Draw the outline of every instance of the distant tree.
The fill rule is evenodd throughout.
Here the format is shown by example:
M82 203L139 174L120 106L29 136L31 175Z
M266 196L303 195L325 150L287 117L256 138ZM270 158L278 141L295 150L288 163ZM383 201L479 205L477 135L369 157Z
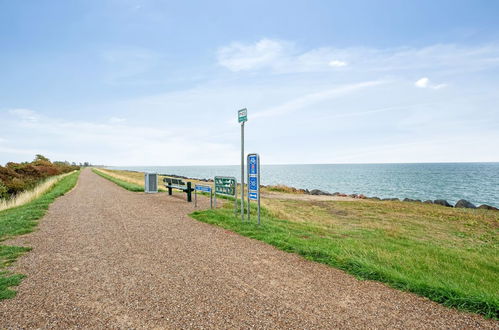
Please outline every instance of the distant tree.
M90 163L89 162L84 162L84 165L82 165L86 167L90 166Z
M34 161L36 162L37 161L41 161L50 162L50 160L46 157L40 154L37 154L35 157Z

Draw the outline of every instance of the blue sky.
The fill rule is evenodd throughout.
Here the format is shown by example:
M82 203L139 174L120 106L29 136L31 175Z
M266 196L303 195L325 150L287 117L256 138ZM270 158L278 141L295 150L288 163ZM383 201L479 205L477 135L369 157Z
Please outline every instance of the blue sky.
M246 151L260 153L263 163L364 163L411 162L499 161L499 1L209 1L0 1L0 163L30 160L39 152L54 160L87 161L97 164L120 165L182 165L235 164L239 163L239 128L236 117L237 110L247 106Z

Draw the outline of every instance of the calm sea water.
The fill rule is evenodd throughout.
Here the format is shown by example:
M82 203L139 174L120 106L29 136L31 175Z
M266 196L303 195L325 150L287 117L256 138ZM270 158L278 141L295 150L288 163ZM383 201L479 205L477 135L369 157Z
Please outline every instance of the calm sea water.
M432 199L446 199L452 204L461 199L466 199L477 205L486 204L499 207L499 163L427 163L423 164L342 164L298 165L262 165L261 181L265 185L281 184L306 189L319 189L331 192L354 193L383 198L393 197L419 199L423 200ZM240 166L166 166L162 167L146 166L139 167L131 166L108 168L155 172L163 174L174 174L192 178L211 179L216 175L234 176L240 180Z

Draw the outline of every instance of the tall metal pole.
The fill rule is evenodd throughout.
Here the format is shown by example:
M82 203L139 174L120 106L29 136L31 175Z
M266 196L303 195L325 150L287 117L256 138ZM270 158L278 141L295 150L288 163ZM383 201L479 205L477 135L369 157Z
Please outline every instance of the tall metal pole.
M241 124L241 219L244 223L244 120Z

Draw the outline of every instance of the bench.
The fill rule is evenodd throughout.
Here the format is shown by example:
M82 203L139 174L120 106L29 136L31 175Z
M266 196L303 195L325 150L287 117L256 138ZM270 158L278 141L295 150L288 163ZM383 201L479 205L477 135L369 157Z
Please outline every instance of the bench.
M183 179L169 178L164 178L163 181L165 185L165 186L168 190L168 194L172 196L172 189L177 189L182 191L186 193L187 195L187 202L192 202L192 191L195 191L192 187L192 183L190 182L185 182L181 180Z

